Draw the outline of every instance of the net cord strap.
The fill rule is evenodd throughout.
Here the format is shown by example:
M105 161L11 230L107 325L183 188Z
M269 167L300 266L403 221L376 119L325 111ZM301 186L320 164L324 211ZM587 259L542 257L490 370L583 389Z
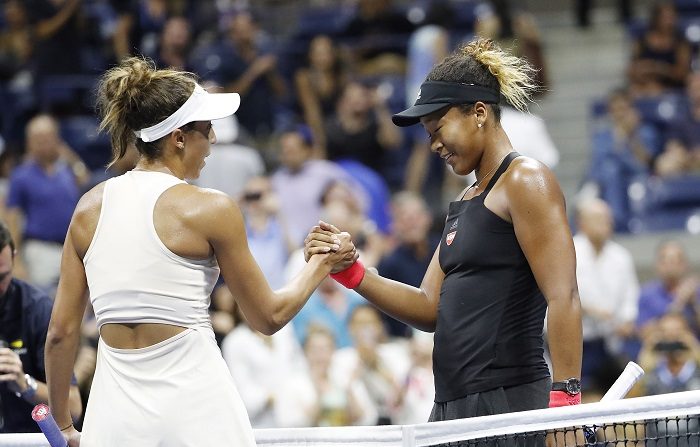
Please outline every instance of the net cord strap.
M598 403L459 420L411 425L399 425L372 427L298 428L290 429L255 429L256 440L259 447L301 447L319 447L323 446L336 447L424 447L433 445L502 435L540 431L574 426L611 424L645 420L680 417L700 414L700 391L685 392L620 400L612 402ZM48 443L42 434L0 434L0 447L47 447Z

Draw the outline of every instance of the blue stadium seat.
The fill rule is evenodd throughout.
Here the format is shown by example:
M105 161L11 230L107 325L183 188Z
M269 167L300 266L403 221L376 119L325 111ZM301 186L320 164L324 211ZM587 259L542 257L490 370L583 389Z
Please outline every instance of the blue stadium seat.
M77 110L94 109L94 91L97 81L97 77L92 75L54 75L42 78L38 86L38 91L41 109L45 111L50 111L57 107L67 107Z
M109 137L105 132L98 133L98 121L94 116L86 115L79 115L65 118L60 121L61 134L66 142L83 160L89 169L93 170L103 168L109 161L111 154L111 146Z
M325 8L311 8L306 10L300 15L295 34L296 38L309 39L320 34L326 34L330 36L338 35L345 27L352 16L352 10L344 7L327 7Z
M631 232L636 233L655 231L683 230L688 228L689 223L694 216L700 216L700 176L693 176L689 175L665 179L651 177L645 181L635 182L630 188L631 217L628 225Z

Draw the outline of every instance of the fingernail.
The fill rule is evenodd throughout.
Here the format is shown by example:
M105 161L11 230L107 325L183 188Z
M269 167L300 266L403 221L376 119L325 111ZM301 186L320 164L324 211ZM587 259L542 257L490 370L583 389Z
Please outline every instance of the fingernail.
M335 244L332 246L333 250L337 250L339 249L339 245L337 244Z
M338 245L340 244L340 240L335 238L332 241L332 243Z
M329 252L331 249L331 247L323 247L323 248L325 252Z

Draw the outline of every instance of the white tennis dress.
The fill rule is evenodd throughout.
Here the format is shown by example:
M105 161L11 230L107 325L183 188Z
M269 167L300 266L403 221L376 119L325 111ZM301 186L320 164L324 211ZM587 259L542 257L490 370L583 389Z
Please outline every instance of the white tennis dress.
M98 328L107 323L162 323L186 327L185 331L158 344L140 349L114 349L99 339L97 366L87 407L80 447L152 447L255 446L253 432L245 408L215 340L208 314L209 297L219 275L219 269L215 258L202 261L187 259L174 254L162 243L154 228L153 215L156 202L163 192L173 186L184 182L174 176L159 172L133 171L105 182L101 213L94 237L84 259L91 301L97 318Z

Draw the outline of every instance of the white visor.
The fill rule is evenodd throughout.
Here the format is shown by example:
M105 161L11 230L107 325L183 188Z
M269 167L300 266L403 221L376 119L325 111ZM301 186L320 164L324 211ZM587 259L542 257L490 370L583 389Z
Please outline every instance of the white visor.
M223 118L232 114L240 107L240 96L236 93L216 93L210 94L203 88L199 84L195 84L194 91L184 104L176 111L171 115L161 122L152 126L134 132L136 136L145 142L150 142L155 141L165 136L184 125L192 122L203 121L209 121Z

